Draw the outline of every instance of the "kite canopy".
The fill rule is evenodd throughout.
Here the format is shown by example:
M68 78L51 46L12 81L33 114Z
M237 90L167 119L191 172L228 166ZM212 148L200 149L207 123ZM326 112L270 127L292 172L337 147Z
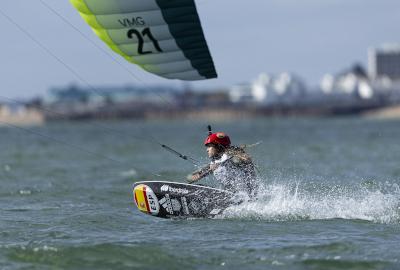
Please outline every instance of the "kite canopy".
M147 71L168 79L197 80L216 78L217 76L213 61L206 42L196 8L194 0L69 0L83 18L92 28L95 33L114 51L130 62L138 65Z

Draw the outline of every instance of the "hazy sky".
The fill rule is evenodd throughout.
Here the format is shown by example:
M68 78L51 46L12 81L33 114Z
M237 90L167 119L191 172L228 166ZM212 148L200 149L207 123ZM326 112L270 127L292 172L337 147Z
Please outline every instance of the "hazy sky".
M285 71L293 72L304 78L310 85L316 85L324 73L335 73L357 62L367 65L367 49L372 46L400 42L400 0L219 0L196 0L198 9L208 43L219 75L218 79L192 83L194 88L225 86L253 80L261 71L274 74ZM94 86L105 85L124 85L133 83L148 84L180 84L180 82L163 79L147 73L136 66L125 62L118 55L114 55L123 65L117 64L83 37L70 24L77 28L88 38L106 50L105 45L96 37L67 0L2 0L0 8L0 28L1 32L0 55L0 95L12 98L44 95L50 87L67 85L73 83L82 85L86 82ZM42 1L62 15L69 22L66 23L45 6ZM35 39L49 51L46 51L31 39ZM140 81L124 69L129 69ZM9 21L3 14L10 17L14 24ZM23 28L22 32L15 24Z

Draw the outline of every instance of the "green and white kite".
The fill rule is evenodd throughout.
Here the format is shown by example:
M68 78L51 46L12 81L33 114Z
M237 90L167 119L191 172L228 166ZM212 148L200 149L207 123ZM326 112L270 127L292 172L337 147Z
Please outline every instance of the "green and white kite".
M95 33L114 51L130 62L138 65L147 71L168 79L197 80L216 78L217 76L213 61L206 42L194 0L70 0L73 5L84 19L92 28Z

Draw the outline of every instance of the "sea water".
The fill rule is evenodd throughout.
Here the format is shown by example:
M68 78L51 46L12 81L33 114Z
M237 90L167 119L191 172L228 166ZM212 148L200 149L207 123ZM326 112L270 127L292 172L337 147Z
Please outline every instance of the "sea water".
M50 123L44 126L20 129L0 126L0 269L400 269L400 143L400 121L350 118L267 118L211 123L214 130L227 132L235 145L262 143L248 150L257 165L261 186L257 200L232 207L213 219L169 220L159 219L140 213L134 205L131 188L134 181L159 180L184 182L187 174L197 168L165 150L157 143L163 143L205 164L208 162L202 142L207 135L206 121L127 121ZM201 183L218 186L212 177Z

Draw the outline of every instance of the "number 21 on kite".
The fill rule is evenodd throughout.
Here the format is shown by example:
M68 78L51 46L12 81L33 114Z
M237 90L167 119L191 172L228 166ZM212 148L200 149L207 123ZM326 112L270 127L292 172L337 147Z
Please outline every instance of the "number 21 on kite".
M146 28L139 32L138 30L134 29L130 29L127 34L128 38L133 39L133 35L135 35L138 41L138 54L142 55L147 54L153 53L153 51L143 51L144 41L144 37L146 37L146 36L152 41L153 45L158 52L162 52L162 50L159 45L158 41L155 39L150 30L150 28Z

